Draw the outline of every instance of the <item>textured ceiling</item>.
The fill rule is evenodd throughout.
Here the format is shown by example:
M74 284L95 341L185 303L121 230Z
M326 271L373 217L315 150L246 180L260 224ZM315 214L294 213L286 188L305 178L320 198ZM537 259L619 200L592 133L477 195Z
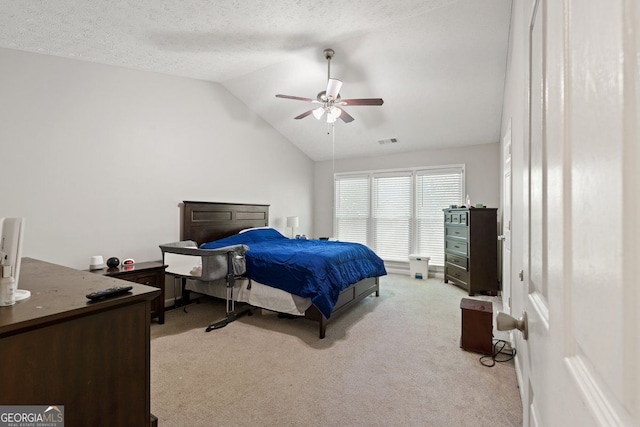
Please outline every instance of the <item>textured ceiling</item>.
M353 0L349 2L325 0L306 1L184 0L121 0L88 2L83 0L0 0L0 47L16 49L218 82L314 160L349 157L390 154L398 152L498 142L507 53L511 0ZM313 98L326 87L327 65L322 50L329 46L337 52L331 64L331 75L344 81L341 93L342 98L382 97L385 102L381 107L357 106L344 108L356 119L351 123L336 122L334 149L327 124L310 117L297 121L292 118L313 106L303 102L274 98L277 93ZM378 140L398 137L399 143L380 145Z

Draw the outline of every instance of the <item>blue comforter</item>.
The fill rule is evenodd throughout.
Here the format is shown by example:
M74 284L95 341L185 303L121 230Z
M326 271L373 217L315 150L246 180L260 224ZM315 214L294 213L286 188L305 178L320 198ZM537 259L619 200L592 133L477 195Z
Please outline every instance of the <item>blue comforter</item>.
M329 318L341 291L353 284L366 278L387 275L382 259L366 246L359 243L289 239L274 229L266 228L251 230L201 245L202 249L213 249L238 244L245 244L250 248L246 253L247 273L248 277L261 283L310 299L326 318Z

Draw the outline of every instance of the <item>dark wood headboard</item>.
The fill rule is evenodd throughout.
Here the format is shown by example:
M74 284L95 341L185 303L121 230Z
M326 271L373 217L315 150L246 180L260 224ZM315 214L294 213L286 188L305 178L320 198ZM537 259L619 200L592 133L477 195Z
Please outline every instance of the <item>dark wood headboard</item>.
M235 234L246 228L269 226L269 205L253 204L241 204L206 202L184 201L182 208L182 219L181 240L194 240L198 245Z

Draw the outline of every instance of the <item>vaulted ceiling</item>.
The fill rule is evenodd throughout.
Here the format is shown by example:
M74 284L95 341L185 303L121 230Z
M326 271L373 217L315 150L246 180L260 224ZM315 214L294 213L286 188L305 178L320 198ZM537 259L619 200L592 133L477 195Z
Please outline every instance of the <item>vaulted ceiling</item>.
M498 142L507 57L511 0L354 0L350 1L314 0L265 1L261 0L121 0L103 1L61 0L49 2L38 0L0 1L0 47L22 50L211 81L219 83L314 160L368 156ZM276 93L315 99L327 84L327 62L322 52L327 47L336 51L331 64L331 76L343 81L341 98L384 98L383 106L353 106L344 108L355 120L349 124L338 119L334 127L311 116L296 121L292 118L317 105L300 101L276 98ZM396 137L397 143L378 143Z

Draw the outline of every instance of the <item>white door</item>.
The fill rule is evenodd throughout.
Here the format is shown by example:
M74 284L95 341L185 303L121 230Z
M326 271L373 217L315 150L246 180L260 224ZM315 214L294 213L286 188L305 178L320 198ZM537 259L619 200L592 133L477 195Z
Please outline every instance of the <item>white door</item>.
M523 281L524 285L523 302L530 332L526 348L526 365L524 364L527 394L525 426L546 426L550 416L543 413L548 410L545 400L551 389L564 389L556 384L552 384L545 372L551 370L552 361L548 359L553 351L550 344L551 338L549 331L549 295L547 270L548 264L548 231L547 179L545 142L547 141L545 133L545 76L544 12L546 0L534 1L529 28L529 103L528 140L524 151L525 159L524 217L525 234L524 238Z
M514 1L515 12L529 15L529 28L520 32L528 38L528 96L523 153L523 276L522 289L512 293L523 299L516 306L524 308L528 319L528 340L515 333L525 426L639 426L640 419L640 285L636 267L640 259L640 233L636 218L640 209L640 67L640 7L635 0L535 0L524 6Z
M502 234L502 299L504 312L511 314L511 231L512 222L511 217L512 178L511 163L511 126L510 124L503 138L503 207Z

